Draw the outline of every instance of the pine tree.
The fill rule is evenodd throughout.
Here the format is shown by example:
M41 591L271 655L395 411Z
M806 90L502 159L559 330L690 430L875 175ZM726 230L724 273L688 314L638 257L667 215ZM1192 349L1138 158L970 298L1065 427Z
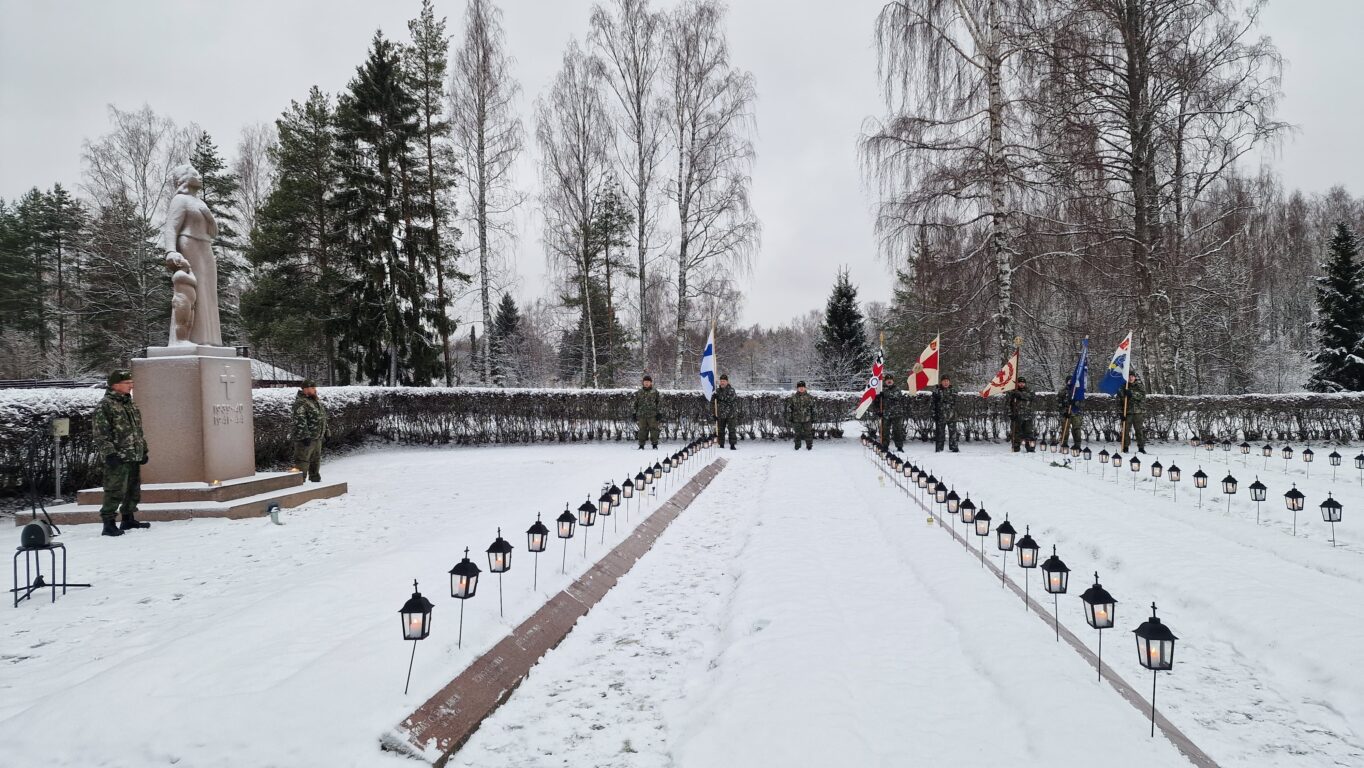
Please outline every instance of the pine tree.
M598 279L588 279L586 286L588 301L587 311L581 312L575 326L563 332L560 342L559 357L560 379L565 382L576 381L587 387L593 386L593 371L606 371L620 368L629 362L628 331L608 312L604 285ZM593 344L593 339L603 340L610 337L620 340L613 357L604 343ZM563 298L580 301L577 295ZM608 384L598 376L598 382L604 385Z
M521 316L514 299L508 294L504 294L498 306L489 342L489 348L493 356L492 365L494 383L500 386L517 383L517 359L521 344Z
M341 329L339 357L346 366L343 375L374 384L429 385L442 370L439 334L443 313L429 298L434 283L429 216L425 218L417 179L419 130L417 105L405 78L401 48L376 33L367 60L358 69L337 109L338 160L342 184L334 201L346 271L334 299L345 310L345 322Z
M1317 299L1318 315L1315 326L1319 336L1319 349L1313 357L1314 369L1307 388L1317 392L1364 391L1364 264L1359 260L1360 252L1359 242L1347 225L1338 223L1329 246L1330 251L1322 277L1318 278Z
M275 186L258 212L247 255L255 273L252 287L243 295L242 312L251 343L262 358L275 361L295 373L331 383L336 383L335 351L338 329L344 321L330 297L338 285L335 224L332 206L339 184L335 155L334 117L330 99L314 85L305 103L293 102L276 123L279 139L272 156L277 167Z
M84 206L70 195L61 184L55 184L45 199L46 212L44 238L46 247L51 259L52 306L55 324L55 349L56 373L67 377L77 371L71 354L76 346L73 342L76 334L71 321L80 313L81 254L84 247L84 232L86 225L86 214Z
M157 229L149 225L135 201L117 194L111 201L100 206L90 222L87 261L84 270L80 300L83 332L79 352L83 365L96 371L124 366L143 349L155 343L164 343L169 325L171 290L161 260L145 246L158 235Z
M243 338L240 304L245 277L245 265L241 257L241 245L234 206L240 185L235 173L231 173L208 132L204 131L198 135L189 163L199 172L203 184L199 196L213 215L218 227L218 234L213 243L217 264L221 326L224 342L230 344Z
M871 365L872 353L867 341L864 317L858 303L856 287L851 284L848 272L844 269L839 271L835 285L827 304L824 321L820 328L820 339L815 343L824 373L824 386L831 389L855 388Z
M607 336L599 342L605 345L605 358L608 363L599 376L600 386L615 386L618 363L625 357L616 352L625 341L614 333L618 326L615 297L617 289L623 280L634 276L634 267L625 248L634 225L634 213L626 206L619 185L609 176L598 196L589 237L589 250L594 254L601 254L601 263L604 280L604 290Z
M450 356L450 335L455 328L449 314L451 299L447 280L469 279L454 270L459 231L448 224L458 215L452 193L458 177L451 137L451 123L446 117L447 92L444 85L448 66L450 36L445 33L446 19L435 19L432 0L424 0L419 17L408 22L408 27L412 42L405 57L408 85L416 103L418 126L417 164L414 171L418 193L415 197L422 215L431 219L431 226L425 231L429 239L426 245L435 279L436 329L440 337L444 380L447 386L453 385L453 371Z

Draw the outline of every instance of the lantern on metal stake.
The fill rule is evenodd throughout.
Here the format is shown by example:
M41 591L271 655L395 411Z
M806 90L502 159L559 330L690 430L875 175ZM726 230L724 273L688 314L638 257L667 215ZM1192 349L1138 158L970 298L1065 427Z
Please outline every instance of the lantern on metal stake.
M1356 468L1360 470L1360 481L1361 485L1364 485L1364 452L1363 452L1354 457L1354 463Z
M1151 464L1150 471L1153 481L1153 496L1157 494L1158 483L1154 482L1162 476L1164 469L1158 459Z
M1135 455L1133 455L1130 460L1129 465L1133 480L1133 488L1136 489L1137 478L1141 468L1141 460Z
M1264 465L1263 469L1267 470L1267 465L1268 459L1272 456L1273 450L1272 445L1267 443L1261 448L1264 459Z
M561 573L566 573L566 562L567 540L572 538L577 524L576 518L566 505L565 509L556 520L557 526L557 537L563 540L563 561L561 564Z
M1245 466L1247 462L1247 458L1251 449L1250 443L1244 441L1238 446L1243 460L1243 466Z
M1087 623L1098 631L1098 646L1097 657L1098 678L1102 680L1102 630L1114 627L1114 622L1116 601L1101 585L1096 571L1094 584L1080 596L1085 608L1085 616Z
M1293 535L1296 536L1296 526L1297 512L1303 509L1305 495L1296 489L1296 483L1293 486L1285 495L1285 502L1288 510L1294 512L1293 525Z
M974 517L974 522L975 534L979 537L980 549L980 559L982 567L984 566L983 550L985 537L989 536L991 524L991 518L985 508L981 507Z
M635 487L627 473L627 476L620 486L622 490L622 497L624 501L627 524L629 520L629 513L630 501L634 496Z
M1109 459L1109 455L1108 450L1104 449L1100 451L1098 457L1101 468L1101 480L1104 477Z
M1151 717L1151 736L1154 736L1156 705L1156 675L1159 671L1172 669L1174 645L1177 638L1156 616L1156 607L1153 602L1151 617L1133 631L1136 638L1140 662L1142 666L1153 671L1153 687Z
M977 506L973 503L968 504L962 504L957 507L960 512L963 525L969 526L973 525L978 514ZM969 550L969 538L963 535L962 540L963 546Z
M1029 588L1028 572L1037 566L1037 555L1039 547L1030 535L1030 527L1025 525L1025 534L1018 540L1016 547L1018 554L1018 565L1025 570L1025 611L1030 611L1028 594Z
M499 614L503 617L503 597L502 574L509 570L511 565L512 545L501 537L499 526L495 540L486 550L489 562L489 571L499 575Z
M949 490L949 491L945 498L947 509L950 514L958 512L960 507L960 498L953 488Z
M1255 502L1257 515L1256 521L1258 526L1260 522L1260 503L1266 499L1267 488L1264 484L1260 482L1257 476L1254 482L1248 488L1251 499Z
M578 509L578 523L579 527L584 528L592 527L596 524L597 508L588 498ZM584 533L584 558L586 557L588 536Z
M1289 461L1291 460L1293 453L1291 446L1285 445L1281 451L1281 455L1285 463L1285 472L1289 472Z
M1053 544L1053 554L1041 564L1041 568L1045 575L1044 584L1046 591L1054 595L1054 622L1057 642L1059 642L1059 595L1067 593L1069 569L1056 553L1056 546Z
M1181 469L1176 465L1172 464L1166 473L1167 477L1172 484L1172 501L1177 501L1177 490L1178 484L1181 479Z
M1201 509L1202 489L1206 488L1208 477L1206 473L1204 473L1200 467L1194 474L1193 477L1195 486L1199 491L1198 507Z
M1341 465L1342 457L1340 453L1333 449L1331 453L1328 456L1328 462L1332 468L1332 477L1333 483L1337 480L1337 468Z
M1302 452L1302 459L1306 466L1306 477L1310 478L1310 465L1314 459L1314 452L1309 448L1304 449Z
M598 517L608 517L612 516L612 497L609 490L604 490L598 501ZM601 538L601 542L604 543L605 527L603 523Z
M1227 497L1227 512L1230 513L1231 502L1231 498L1237 491L1238 487L1238 483L1235 477L1229 474L1222 480L1222 491Z
M1328 499L1322 503L1320 507L1324 521L1330 523L1331 527L1331 542L1333 546L1337 546L1334 531L1334 524L1341 521L1343 506L1328 493Z
M533 570L533 590L538 588L538 554L546 550L549 530L541 521L541 517L537 512L537 519L527 531L527 550L535 554Z
M1089 465L1093 458L1093 454L1090 448L1086 445L1080 454L1085 463L1086 473L1089 474Z
M1008 553L1014 549L1016 531L1009 521L1007 512L1006 519L996 529L998 549L1004 553L1002 557L1001 582L1001 587L1005 586L1005 576L1007 571Z
M417 641L424 639L429 635L433 604L420 594L416 580L414 580L414 591L411 598L400 608L400 617L402 622L403 634L403 639L414 641L404 691L405 696L410 686L410 678L414 660Z
M457 647L462 647L462 629L464 610L464 601L475 596L480 572L479 567L468 558L469 549L466 547L463 559L453 567L449 573L451 580L451 596L461 601L461 605L457 643Z

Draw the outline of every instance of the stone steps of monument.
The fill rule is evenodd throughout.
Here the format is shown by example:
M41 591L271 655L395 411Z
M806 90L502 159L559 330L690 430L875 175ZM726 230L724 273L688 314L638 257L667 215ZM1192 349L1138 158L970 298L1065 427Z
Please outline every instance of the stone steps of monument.
M142 484L141 499L143 504L211 501L226 502L302 485L306 477L300 472L267 472L241 478L223 481L217 485L201 482ZM102 502L103 492L99 487L77 491L76 504L98 506Z
M149 522L214 518L237 519L266 516L271 503L277 503L283 508L297 507L311 500L336 497L346 493L349 488L344 480L331 482L310 483L272 490L240 498L218 501L140 502L137 514L139 520ZM55 505L46 511L58 526L101 522L98 504L76 504ZM28 511L15 515L15 525L21 526L33 521L36 517Z

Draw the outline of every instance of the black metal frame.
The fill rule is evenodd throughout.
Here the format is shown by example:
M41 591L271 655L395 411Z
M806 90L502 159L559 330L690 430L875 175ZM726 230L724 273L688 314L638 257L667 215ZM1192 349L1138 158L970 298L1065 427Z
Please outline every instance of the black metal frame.
M51 602L55 603L57 587L61 587L64 596L69 588L89 588L90 584L67 583L67 552L63 543L52 543L41 547L18 547L12 561L12 570L14 587L10 590L13 596L13 607L17 607L22 600L30 598L34 592L44 588L51 588ZM61 549L62 559L62 576L60 582L46 583L41 572L41 552L45 551L49 553L51 571L54 579L56 575L56 551ZM17 562L21 552L25 557L25 586L19 587Z

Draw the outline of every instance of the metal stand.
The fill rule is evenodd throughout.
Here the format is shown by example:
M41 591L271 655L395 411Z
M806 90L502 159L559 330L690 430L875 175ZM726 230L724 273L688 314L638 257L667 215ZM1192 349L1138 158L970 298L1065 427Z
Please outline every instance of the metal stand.
M31 597L33 592L43 588L51 588L51 602L55 603L56 589L60 587L64 596L68 588L89 588L90 584L67 583L67 553L63 543L53 543L46 546L33 548L18 547L12 561L13 581L14 587L10 590L13 596L13 604L16 608L20 601ZM49 552L51 573L56 578L56 551L61 549L62 559L61 568L62 574L60 582L46 582L41 572L41 552L45 551ZM17 561L21 552L25 558L25 586L19 587Z

